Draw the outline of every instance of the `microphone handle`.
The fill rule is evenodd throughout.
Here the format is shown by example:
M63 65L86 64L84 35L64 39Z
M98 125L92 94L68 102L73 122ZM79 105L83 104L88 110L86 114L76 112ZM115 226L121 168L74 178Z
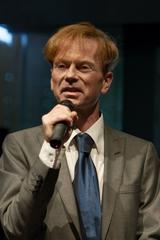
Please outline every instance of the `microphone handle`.
M51 140L50 141L51 148L52 147L56 149L60 148L62 144L62 140L67 132L68 128L68 126L66 122L61 122L57 124L54 129L54 133Z

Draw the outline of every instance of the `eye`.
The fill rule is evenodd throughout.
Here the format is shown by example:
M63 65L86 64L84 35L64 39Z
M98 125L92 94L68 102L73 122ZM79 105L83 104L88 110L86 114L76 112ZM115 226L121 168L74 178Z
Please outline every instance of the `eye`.
M61 70L65 70L67 67L65 63L55 63L54 66L55 68Z
M92 69L90 65L88 64L82 64L78 67L79 71L86 73L87 72L93 71L92 70Z

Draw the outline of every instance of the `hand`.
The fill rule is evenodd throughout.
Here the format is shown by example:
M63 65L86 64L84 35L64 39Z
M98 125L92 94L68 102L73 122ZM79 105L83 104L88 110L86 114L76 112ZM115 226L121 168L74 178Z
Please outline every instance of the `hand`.
M71 129L74 123L78 118L77 112L75 111L71 111L67 106L60 104L58 104L48 113L42 116L43 131L45 140L48 142L50 142L51 138L53 135L54 130L54 126L58 123L64 121L65 121ZM67 135L64 141L65 141L69 138L70 134L67 134Z

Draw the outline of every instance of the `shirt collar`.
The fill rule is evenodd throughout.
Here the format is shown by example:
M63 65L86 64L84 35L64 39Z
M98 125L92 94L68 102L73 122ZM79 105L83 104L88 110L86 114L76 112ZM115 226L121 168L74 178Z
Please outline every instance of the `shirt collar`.
M87 133L91 136L94 141L96 148L98 152L99 153L104 151L104 120L102 112L101 115L99 119L85 132ZM71 135L70 137L64 145L67 150L68 150L71 144L74 144L74 142L73 140L75 136L79 133L80 133L80 130L76 128L76 129L73 130Z

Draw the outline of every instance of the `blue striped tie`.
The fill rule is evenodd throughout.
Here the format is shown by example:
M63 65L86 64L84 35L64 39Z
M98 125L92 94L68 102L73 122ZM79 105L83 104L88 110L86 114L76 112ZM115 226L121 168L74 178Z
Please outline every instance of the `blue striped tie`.
M79 152L79 157L75 169L75 176L73 184L76 198L77 204L79 211L81 228L83 240L100 240L101 236L101 214L100 199L98 183L97 175L95 167L92 160L91 161L90 155L91 149L94 143L92 139L88 134L84 133L85 134L78 134L76 137L77 144Z

